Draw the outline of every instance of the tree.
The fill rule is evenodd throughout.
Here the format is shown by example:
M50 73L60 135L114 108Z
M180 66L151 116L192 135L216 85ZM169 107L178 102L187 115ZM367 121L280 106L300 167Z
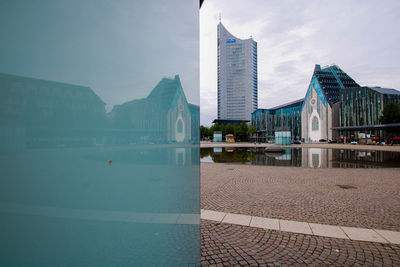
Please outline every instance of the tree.
M241 122L240 126L239 127L239 137L241 141L247 141L248 139L248 127L246 123L245 122Z
M238 138L240 135L240 128L236 122L233 126L233 133L236 138Z
M220 126L220 130L222 134L223 138L226 134L226 128L224 124L221 124Z
M234 134L234 126L231 125L233 124L227 124L225 128L226 135L227 134Z
M256 132L256 130L254 126L253 125L249 125L251 126L248 128L248 134L250 135L254 135Z
M208 138L212 135L210 135L210 130L209 128L202 125L200 127L200 138L203 139Z
M379 119L382 124L399 123L400 123L400 105L395 103L390 103L386 105L385 104L382 114Z
M214 123L216 124L213 124L210 128L212 135L214 131L220 131L220 127L218 123Z

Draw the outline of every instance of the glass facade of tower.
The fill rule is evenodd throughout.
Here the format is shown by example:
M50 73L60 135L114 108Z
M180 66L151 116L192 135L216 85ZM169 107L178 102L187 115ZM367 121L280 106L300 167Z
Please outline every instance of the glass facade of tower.
M291 140L299 140L301 137L301 112L304 98L284 105L269 109L258 109L252 113L252 124L255 128L257 132L257 141L262 142L274 141L275 137L275 133L278 131L289 131L291 136Z
M257 44L252 38L244 40L238 38L229 33L223 25L219 22L218 27L218 119L229 120L250 120L252 112L258 108L258 89L257 66Z

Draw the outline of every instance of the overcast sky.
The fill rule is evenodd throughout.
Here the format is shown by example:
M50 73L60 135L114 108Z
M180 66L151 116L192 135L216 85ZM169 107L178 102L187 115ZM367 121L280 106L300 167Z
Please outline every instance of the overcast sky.
M268 108L305 97L315 64L326 65L336 64L362 86L379 86L400 89L400 1L396 0L371 1L367 0L343 1L307 0L205 0L200 12L200 82L201 124L209 126L217 114L217 27L220 12L224 26L235 36L243 39L252 36L258 43L258 108Z

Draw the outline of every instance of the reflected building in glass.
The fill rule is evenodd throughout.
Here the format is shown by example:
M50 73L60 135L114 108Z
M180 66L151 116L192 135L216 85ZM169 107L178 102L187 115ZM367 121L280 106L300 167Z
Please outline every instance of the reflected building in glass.
M198 131L199 107L187 102L178 74L173 79L163 78L145 99L132 100L114 107L112 112L106 113L104 102L88 87L0 73L1 114L0 119L0 154L5 158L0 165L2 171L0 212L5 228L9 230L6 235L9 241L5 250L18 250L22 256L32 252L30 247L21 246L20 242L29 244L33 238L40 243L34 251L39 255L50 253L53 249L39 242L52 243L54 248L71 250L67 242L75 243L74 236L66 238L63 227L69 225L71 234L79 234L79 243L84 245L95 240L93 226L112 234L116 237L106 239L111 244L123 246L122 253L131 253L138 262L180 263L197 261L199 215L195 213L198 209L199 187L198 180L189 179L198 172L199 157L198 136L190 131ZM146 246L143 242L160 242L173 243L172 248L183 242L187 249L185 253L165 248L158 258L150 257L154 245ZM25 216L36 216L29 228L22 224L8 225L10 221L18 222ZM116 240L125 231L134 235L125 245ZM105 246L99 239L97 245L86 251L89 256ZM47 255L46 261L60 263L65 261L64 257ZM4 262L23 262L12 257L3 255ZM19 241L14 235L20 232L30 236ZM165 261L163 253L182 257ZM28 264L42 262L28 257L24 262ZM50 222L49 228L42 231L37 228L44 224ZM76 251L64 254L69 257L77 257ZM142 244L133 251L128 247L133 244ZM53 236L63 236L64 240L56 242ZM161 234L148 240L153 232ZM184 239L177 238L183 233L187 234ZM73 262L80 263L81 258L74 258ZM36 234L32 236L31 229L35 229ZM122 263L130 260L121 258ZM144 193L151 187L151 192ZM113 258L102 258L107 261ZM16 168L20 164L23 168Z
M96 95L92 89L88 87L70 84L6 74L0 72L0 107L1 111L0 116L3 125L17 125L33 127L43 127L52 123L60 124L58 126L67 128L72 127L90 127L103 125L105 121L105 104L98 95Z
M105 127L106 119L105 103L101 99L92 89L88 87L38 79L0 73L0 108L1 138L0 143L2 148L9 147L7 149L64 146L93 145L101 140L96 140L96 135L90 135L91 129L96 128L96 129Z
M145 143L149 142L162 143L198 143L197 126L199 123L199 106L188 103L186 98L178 74L173 78L163 78L151 92L147 98L141 99L137 99L115 106L109 116L110 121L115 128L126 128L138 131L132 137L131 142L138 143Z
M103 0L93 1L6 1L1 2L0 17L0 33L6 37L0 44L0 236L7 241L0 244L0 266L200 266L199 100L198 1L170 1L167 6L163 1L138 1L112 2ZM180 74L169 78L162 78L172 74Z

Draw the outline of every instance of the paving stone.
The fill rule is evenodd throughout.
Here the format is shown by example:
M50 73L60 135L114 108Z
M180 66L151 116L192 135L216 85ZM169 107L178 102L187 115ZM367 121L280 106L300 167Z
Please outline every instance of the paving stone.
M400 171L396 169L322 169L258 166L225 164L201 163L201 208L203 209L262 217L331 225L400 231L400 213L398 207L400 207ZM337 184L354 185L358 189L343 189L335 185Z
M311 236L312 232L308 224L309 223L303 222L292 221L284 220L279 220L280 226L280 230L283 231L296 233L309 234L310 234Z
M277 219L264 218L262 217L253 216L250 225L252 227L257 227L266 229L279 230L279 220Z
M346 234L350 239L354 240L365 241L376 242L387 243L388 241L383 238L377 233L373 230L371 229L348 227L341 227L341 228Z
M226 215L226 213L214 211L208 210L202 210L201 213L201 219L211 220L213 221L217 221L221 222Z
M374 229L375 231L391 243L396 244L400 244L400 232L391 231L385 230L378 230Z
M374 242L355 241L355 240L308 235L244 226L225 223L219 224L206 220L201 220L201 244L202 252L209 252L217 257L212 258L202 257L201 266L205 266L216 264L216 259L225 266L255 265L256 262L259 266L303 266L307 265L318 266L399 266L400 262L400 245L394 244L386 244ZM223 249L227 254L220 253ZM229 252L235 252L235 255Z
M221 213L210 213L202 210L202 216L214 221L201 220L201 239L202 255L201 264L205 266L218 264L210 255L216 255L219 264L226 266L240 266L240 262L250 264L256 263L260 266L302 266L306 265L321 266L400 266L400 245L388 240L396 241L397 237L392 233L375 231L369 229L381 229L400 232L400 213L398 208L400 204L400 171L393 169L376 170L366 169L317 169L255 166L224 164L201 164L201 209L219 211ZM257 222L254 218L261 217L329 225L343 225L351 239L338 238L310 235L311 227L307 234L280 231L225 223L218 224L214 222L223 220L226 213L253 215L250 225L254 226ZM341 189L335 184L350 184L358 189ZM365 232L353 231L351 227L370 228ZM356 240L358 236L375 242ZM314 227L315 235L320 231ZM385 239L392 243L381 243ZM330 234L329 230L324 232Z
M229 223L239 225L249 226L250 225L251 217L252 216L244 215L237 214L227 213L223 220L221 221L224 223Z
M341 238L348 239L348 237L344 232L339 226L326 225L320 224L309 223L309 225L314 235L324 236L326 237Z

